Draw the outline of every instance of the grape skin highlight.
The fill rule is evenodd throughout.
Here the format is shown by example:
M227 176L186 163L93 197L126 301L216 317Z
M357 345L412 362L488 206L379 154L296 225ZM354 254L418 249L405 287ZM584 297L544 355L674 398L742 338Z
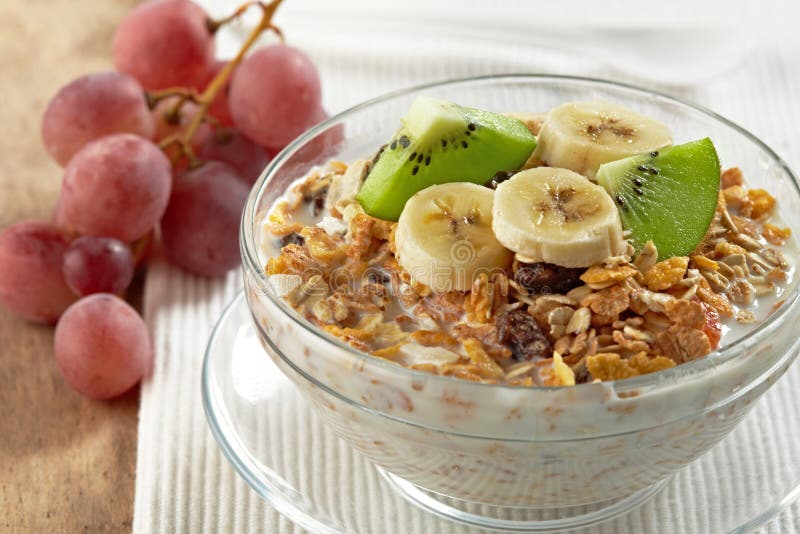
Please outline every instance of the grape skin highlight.
M125 243L113 238L83 236L72 242L64 254L62 270L67 285L77 294L82 296L90 294L104 292L117 294L123 292L131 283L134 273L134 258L130 248Z

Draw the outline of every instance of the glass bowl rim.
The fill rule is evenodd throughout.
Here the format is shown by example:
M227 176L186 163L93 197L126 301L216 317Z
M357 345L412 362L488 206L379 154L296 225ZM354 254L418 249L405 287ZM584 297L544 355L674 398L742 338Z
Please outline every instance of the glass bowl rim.
M240 249L246 273L255 274L261 288L269 287L264 267L259 264L255 227L256 206L276 171L309 141L335 124L357 112L394 99L426 90L485 82L539 81L580 83L612 89L622 89L646 97L656 97L692 110L737 132L763 151L790 179L796 193L800 198L800 181L785 161L770 147L751 132L708 108L668 94L636 85L600 78L566 75L530 73L506 73L456 78L425 83L392 91L369 99L344 110L319 123L295 139L271 160L251 189L242 215L240 227ZM749 333L730 344L705 356L662 371L620 380L602 382L606 387L628 390L668 384L679 379L705 372L729 361L757 344L782 325L781 319L793 308L797 306L800 299L800 284L797 284L779 307ZM267 291L259 291L259 295L264 295L283 312L287 318L325 343L331 343L357 359L393 372L429 380L440 380L450 384L463 384L466 380L450 376L442 376L408 368L361 351L316 327L303 318L282 299ZM476 387L520 390L520 386L498 383L468 382ZM565 386L526 386L522 389L546 391ZM597 385L588 383L568 387L583 387Z

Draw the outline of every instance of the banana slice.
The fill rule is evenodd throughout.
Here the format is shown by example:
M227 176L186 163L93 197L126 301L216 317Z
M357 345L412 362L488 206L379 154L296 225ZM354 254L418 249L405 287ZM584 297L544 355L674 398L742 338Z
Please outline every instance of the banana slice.
M571 170L547 167L540 167L520 172L498 186L495 192L492 228L499 242L515 252L526 262L545 262L567 267L588 267L609 257L624 254L626 247L618 211L613 201L604 189Z
M540 159L546 166L570 169L593 180L598 169L601 164L639 154L658 150L672 144L672 134L666 126L655 120L618 105L604 102L574 102L558 106L549 112L538 136L538 144L530 159Z
M499 243L492 232L492 210L494 193L491 189L471 183L457 182L430 186L418 192L409 199L400 216L395 234L395 243L398 262L415 280L428 286L435 292L464 291L471 288L474 277L483 272L490 274L493 270L509 268L514 254Z

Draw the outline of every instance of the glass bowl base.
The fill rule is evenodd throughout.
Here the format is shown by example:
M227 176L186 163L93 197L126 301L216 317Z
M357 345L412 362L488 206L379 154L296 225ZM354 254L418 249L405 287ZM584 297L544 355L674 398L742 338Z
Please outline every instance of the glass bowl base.
M617 501L564 509L505 508L462 501L427 492L406 481L381 472L326 427L294 384L278 370L259 342L246 301L240 293L223 314L210 339L203 366L202 395L209 427L224 455L250 487L273 508L309 532L330 534L359 533L405 534L415 532L480 533L488 530L512 532L551 532L567 530L581 534L604 532L657 532L661 534L692 532L749 533L775 519L778 532L789 529L787 518L778 516L800 496L800 455L797 448L800 434L789 421L775 421L775 413L800 413L800 366L793 366L754 406L742 422L719 444L671 478ZM762 445L752 446L755 435Z
M378 471L394 490L409 502L430 513L462 525L493 531L534 533L572 530L599 524L630 512L657 494L669 482L668 478L625 497L582 506L550 508L522 507L508 507L471 502L446 496L424 489L377 466Z

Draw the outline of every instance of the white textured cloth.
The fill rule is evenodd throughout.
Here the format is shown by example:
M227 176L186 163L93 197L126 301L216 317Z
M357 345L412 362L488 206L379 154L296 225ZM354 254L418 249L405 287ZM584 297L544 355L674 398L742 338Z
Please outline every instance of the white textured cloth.
M591 57L576 51L548 48L535 38L536 24L545 21L568 22L580 14L592 23L648 23L650 14L638 3L617 2L616 20L605 3L554 2L563 8L547 18L524 2L493 2L489 13L486 2L469 1L436 3L413 0L382 7L383 15L364 0L321 2L287 0L278 19L291 43L307 51L320 68L326 109L335 112L370 97L421 82L481 74L512 72L538 72L585 75L637 82L704 105L746 127L774 148L795 169L800 169L800 98L800 47L796 38L760 30L755 47L737 67L694 86L666 87L631 78L619 67L596 52ZM145 314L154 338L156 361L153 375L142 385L134 525L136 533L275 532L300 531L252 492L219 452L205 422L200 395L200 376L204 348L214 322L241 284L238 272L219 280L203 280L186 275L158 259L148 273L145 295ZM741 432L739 448L732 449L736 462L756 462L779 455L795 459L800 453L800 400L793 394L776 402L778 412ZM708 532L709 526L694 521L693 513L705 504L692 500L694 485L714 484L713 472L680 488L669 487L665 502L681 511L682 522L665 527L661 511L647 504L630 519L630 532ZM322 468L313 483L342 486L342 493L367 494L374 490L374 474L365 472L337 442L325 442L320 449ZM285 418L280 446L288 452L307 442L314 422ZM685 2L685 6L672 5L664 17L677 25L683 8L705 22L720 12L701 2ZM766 530L773 532L800 532L800 508L797 504ZM763 434L781 424L793 449L762 441ZM758 479L751 488L719 488L730 495L731 508L760 488ZM798 20L794 14L785 12L781 18L750 19L750 27L767 28L784 20ZM794 384L785 391L800 390L800 370L795 366L784 380ZM418 517L407 532L432 532ZM215 13L230 11L233 3L214 2ZM365 507L363 514L381 515L381 508ZM728 469L724 461L712 469ZM765 477L779 476L783 473L764 473Z

